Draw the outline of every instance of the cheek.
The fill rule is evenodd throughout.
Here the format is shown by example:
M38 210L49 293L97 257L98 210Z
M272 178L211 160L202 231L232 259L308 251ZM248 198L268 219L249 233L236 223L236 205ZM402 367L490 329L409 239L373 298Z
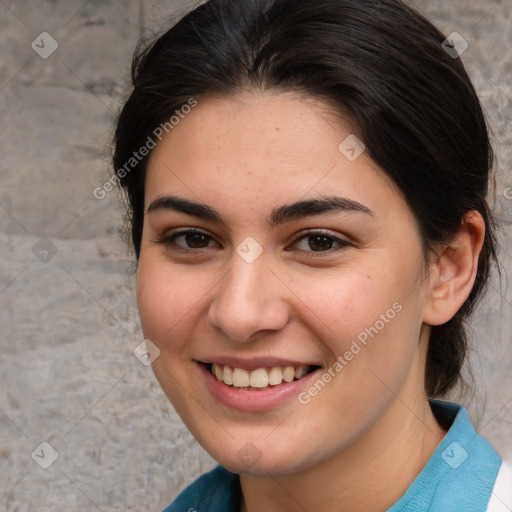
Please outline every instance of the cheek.
M179 339L186 340L182 335L188 319L199 305L201 297L201 290L205 289L194 279L194 283L181 272L175 270L171 271L170 267L158 262L155 258L147 257L141 253L137 274L136 290L139 313L144 336L155 342L161 350L174 350L180 347Z
M341 351L348 340L356 339L359 333L379 320L379 316L389 310L400 294L393 284L377 275L372 275L365 272L357 272L340 269L337 279L331 274L324 279L312 279L301 284L297 294L302 300L305 306L304 312L309 311L308 315L314 323L327 334L327 338L333 338L333 342Z
M369 268L367 272L353 272L342 275L337 280L312 281L302 288L303 316L309 318L313 329L318 337L328 348L334 361L340 356L344 358L343 373L357 386L372 373L401 380L410 366L418 348L417 344L421 322L421 296L415 268L406 268L402 265L394 268L388 266L386 273L377 267Z

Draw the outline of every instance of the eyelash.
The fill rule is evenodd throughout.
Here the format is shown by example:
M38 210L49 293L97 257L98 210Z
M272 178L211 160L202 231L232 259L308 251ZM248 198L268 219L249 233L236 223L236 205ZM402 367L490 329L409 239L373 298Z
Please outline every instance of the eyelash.
M326 230L313 230L300 235L293 241L292 245L294 245L301 241L310 237L318 236L322 236L327 238L334 243L338 244L338 248L333 248L323 251L309 251L299 250L308 258L320 258L325 256L323 255L332 255L332 253L346 247L353 246L353 243L338 237ZM188 228L174 233L157 240L156 243L163 245L169 248L175 248L178 250L186 252L197 252L205 249L209 249L212 247L205 247L196 249L192 248L186 248L176 244L176 239L181 236L185 236L189 234L199 234L214 240L211 236L198 229Z

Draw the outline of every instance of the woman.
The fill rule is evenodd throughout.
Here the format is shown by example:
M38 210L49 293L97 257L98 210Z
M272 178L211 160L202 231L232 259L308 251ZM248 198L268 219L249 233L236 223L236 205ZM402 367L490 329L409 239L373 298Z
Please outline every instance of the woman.
M211 0L190 13L133 60L133 90L120 115L116 132L114 166L128 200L132 239L137 259L137 297L141 322L156 377L191 433L221 465L185 489L167 511L427 511L484 511L504 501L502 460L490 444L475 432L463 406L438 400L457 385L467 350L465 323L484 289L495 254L494 221L486 201L493 157L480 104L458 55L457 41L449 40L420 15L397 0Z

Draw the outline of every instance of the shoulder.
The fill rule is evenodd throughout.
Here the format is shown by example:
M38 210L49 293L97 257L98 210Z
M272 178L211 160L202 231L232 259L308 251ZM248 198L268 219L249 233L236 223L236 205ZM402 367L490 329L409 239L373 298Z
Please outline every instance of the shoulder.
M218 466L201 476L181 492L178 496L163 512L237 512L241 495L238 475L230 472L218 464Z
M490 500L488 505L487 512L509 512L512 508L512 460L504 460L501 465L492 492Z

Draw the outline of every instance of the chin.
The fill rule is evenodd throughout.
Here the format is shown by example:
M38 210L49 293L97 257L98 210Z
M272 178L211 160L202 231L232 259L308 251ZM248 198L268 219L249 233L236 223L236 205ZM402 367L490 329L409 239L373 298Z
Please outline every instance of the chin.
M269 474L274 476L298 473L299 472L306 469L311 463L308 459L303 461L298 458L298 450L293 447L289 447L279 450L278 447L267 442L249 441L238 441L231 438L228 445L220 446L218 444L213 448L207 444L201 443L203 447L219 464L229 471L234 473L268 477Z
M258 476L268 477L269 475L276 476L294 473L296 472L295 468L290 467L290 463L293 458L291 457L285 460L276 460L273 458L269 460L265 460L264 454L261 454L261 458L258 460L252 460L240 461L237 457L233 458L227 458L223 460L216 459L218 463L231 472L239 474L248 474Z

